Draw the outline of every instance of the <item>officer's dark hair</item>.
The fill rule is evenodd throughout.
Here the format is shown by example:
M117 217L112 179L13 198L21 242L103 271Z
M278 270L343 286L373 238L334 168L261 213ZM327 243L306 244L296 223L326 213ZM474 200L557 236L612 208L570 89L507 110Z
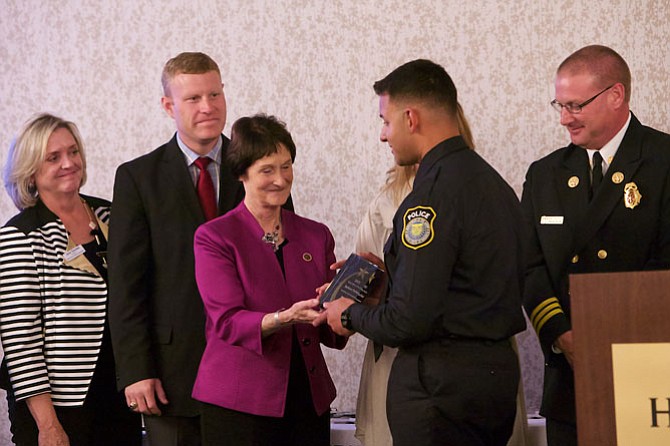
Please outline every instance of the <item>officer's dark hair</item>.
M293 140L284 123L274 116L263 114L258 114L253 116L240 118L233 125L231 131L231 142L227 152L227 162L234 176L238 177L246 173L247 169L256 161L278 151L281 144L290 152L292 162L295 161L296 147Z
M457 90L450 76L442 66L426 59L418 59L406 63L395 69L384 78L374 83L373 88L377 95L387 95L394 101L412 100L419 101L429 106L444 109L452 116L456 115L457 109Z

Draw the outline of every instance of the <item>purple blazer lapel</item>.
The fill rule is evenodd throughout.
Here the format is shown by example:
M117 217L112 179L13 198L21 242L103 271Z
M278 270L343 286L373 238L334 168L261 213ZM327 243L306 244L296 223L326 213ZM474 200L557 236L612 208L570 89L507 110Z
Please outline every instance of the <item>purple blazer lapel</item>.
M254 283L258 281L263 281L263 284L257 284L254 288L262 287L273 295L267 296L267 301L280 303L278 308L289 308L292 303L288 297L289 295L281 268L271 245L267 244L262 240L264 233L259 224L243 202L238 205L237 211L240 213L240 231L248 231L252 234L247 240L247 244L244 248L254 253L254 270L246 272L241 270L241 280L246 283ZM235 237L235 233L230 236Z

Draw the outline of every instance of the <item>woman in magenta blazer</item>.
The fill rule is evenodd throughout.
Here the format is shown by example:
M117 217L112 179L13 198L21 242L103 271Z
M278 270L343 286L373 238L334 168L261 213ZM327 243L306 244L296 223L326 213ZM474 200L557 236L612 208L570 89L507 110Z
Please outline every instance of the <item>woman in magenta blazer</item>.
M336 393L319 345L342 349L347 339L335 335L325 326L315 328L310 324L318 314L315 288L333 278L329 266L335 261L333 236L325 225L301 217L281 207L289 197L293 176L292 164L295 157L295 146L283 123L271 116L258 115L239 119L232 127L232 139L227 159L234 174L239 176L245 188L245 199L236 209L201 226L195 234L196 278L206 311L206 345L193 391L193 397L204 403L201 420L204 445L329 445L329 407Z

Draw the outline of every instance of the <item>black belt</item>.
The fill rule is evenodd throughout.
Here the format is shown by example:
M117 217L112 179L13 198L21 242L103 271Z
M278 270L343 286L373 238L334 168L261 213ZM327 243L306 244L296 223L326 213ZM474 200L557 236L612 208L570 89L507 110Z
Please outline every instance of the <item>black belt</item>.
M462 342L481 343L489 345L492 345L504 343L509 343L511 339L507 338L500 340L498 340L487 338L469 337L450 334L446 337L437 339L436 342L443 344L447 344L455 342Z
M498 340L487 338L469 337L450 334L444 337L432 339L420 344L415 344L410 346L402 347L400 348L409 351L414 351L425 347L442 346L448 346L450 345L467 343L484 345L489 346L507 345L511 346L510 338Z

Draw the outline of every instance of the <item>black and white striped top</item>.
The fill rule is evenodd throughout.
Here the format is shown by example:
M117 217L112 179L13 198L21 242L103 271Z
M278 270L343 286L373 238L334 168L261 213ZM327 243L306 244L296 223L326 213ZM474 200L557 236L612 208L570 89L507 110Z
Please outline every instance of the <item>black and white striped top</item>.
M68 236L64 224L40 200L36 205L23 211L9 221L0 231L0 336L11 383L17 401L43 393L50 393L54 406L79 406L83 404L92 379L101 345L106 315L107 289L105 281L97 274L64 264L63 256L68 244ZM108 223L110 209L109 201L89 197L84 197L101 222Z

